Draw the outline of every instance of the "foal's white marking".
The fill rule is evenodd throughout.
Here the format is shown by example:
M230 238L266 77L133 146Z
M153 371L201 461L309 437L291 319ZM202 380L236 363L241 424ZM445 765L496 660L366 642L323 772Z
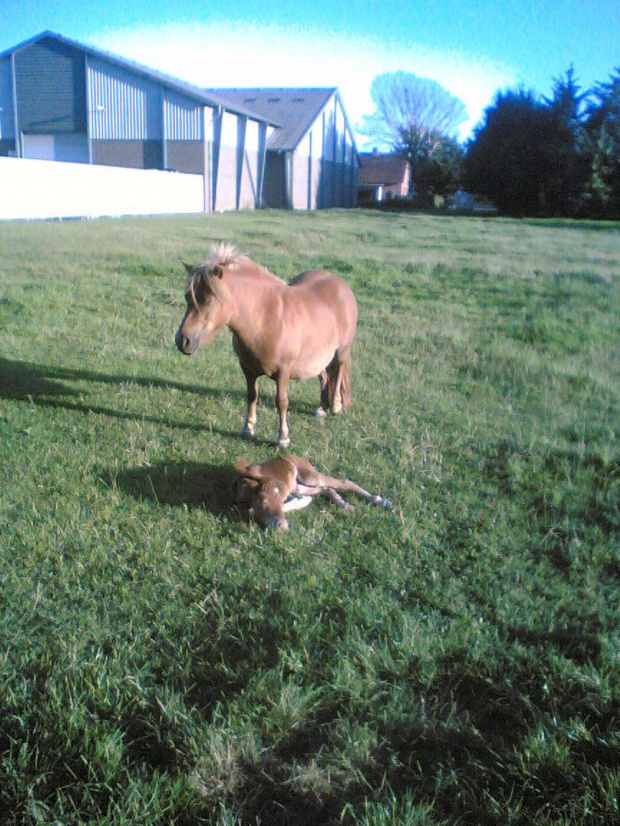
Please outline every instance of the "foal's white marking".
M313 496L302 496L296 497L294 496L287 500L284 504L282 509L284 513L300 510L310 505L313 500Z

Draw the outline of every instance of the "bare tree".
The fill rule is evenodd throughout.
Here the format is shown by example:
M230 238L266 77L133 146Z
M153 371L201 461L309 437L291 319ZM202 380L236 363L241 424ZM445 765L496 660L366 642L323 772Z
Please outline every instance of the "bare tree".
M454 138L458 128L467 118L466 107L460 99L451 95L444 87L431 79L419 77L413 73L397 72L378 75L374 80L371 87L371 96L377 110L371 115L365 116L363 132L395 148L401 148L408 133L415 131L419 135L432 134Z
M380 145L388 146L394 151L406 153L411 167L411 181L413 186L421 166L445 152L446 144L455 145L457 128L468 118L464 102L449 93L444 87L431 79L419 77L412 73L397 72L378 75L371 85L371 95L376 108L371 115L364 116L361 132Z

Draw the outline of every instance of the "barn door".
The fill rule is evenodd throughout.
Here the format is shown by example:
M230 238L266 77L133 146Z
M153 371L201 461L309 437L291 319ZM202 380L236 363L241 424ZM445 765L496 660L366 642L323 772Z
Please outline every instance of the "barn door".
M42 134L31 134L23 133L23 158L46 160L55 160L54 145L54 136Z

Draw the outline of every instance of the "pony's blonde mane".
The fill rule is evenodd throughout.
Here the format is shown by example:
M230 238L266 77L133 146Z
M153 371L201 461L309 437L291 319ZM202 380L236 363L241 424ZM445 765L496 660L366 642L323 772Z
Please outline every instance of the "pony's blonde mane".
M187 275L186 290L191 295L194 305L196 305L196 289L200 281L204 279L218 300L224 299L223 291L218 283L219 279L211 277L216 267L222 268L235 266L239 260L243 257L234 244L221 242L220 243L212 245L209 256L206 261L193 267L186 266Z
M222 302L229 297L228 289L221 282L221 272L214 274L215 269L236 269L243 265L250 265L252 277L264 276L282 283L285 282L265 268L255 263L247 256L239 251L233 243L220 242L213 245L206 261L193 267L186 265L187 275L186 291L191 295L194 305L196 305L196 290L200 281L204 280L217 299Z
M205 263L206 268L210 272L217 266L223 267L235 264L242 256L234 244L230 243L221 242L212 246L210 252L209 257Z

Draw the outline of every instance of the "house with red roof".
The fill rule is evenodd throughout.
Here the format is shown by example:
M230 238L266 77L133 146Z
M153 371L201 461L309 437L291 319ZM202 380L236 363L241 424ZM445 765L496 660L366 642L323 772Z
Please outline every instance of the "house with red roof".
M371 153L359 153L360 163L358 194L358 202L360 206L381 202L391 197L404 197L410 194L410 167L407 157L404 153L379 154L376 150Z

